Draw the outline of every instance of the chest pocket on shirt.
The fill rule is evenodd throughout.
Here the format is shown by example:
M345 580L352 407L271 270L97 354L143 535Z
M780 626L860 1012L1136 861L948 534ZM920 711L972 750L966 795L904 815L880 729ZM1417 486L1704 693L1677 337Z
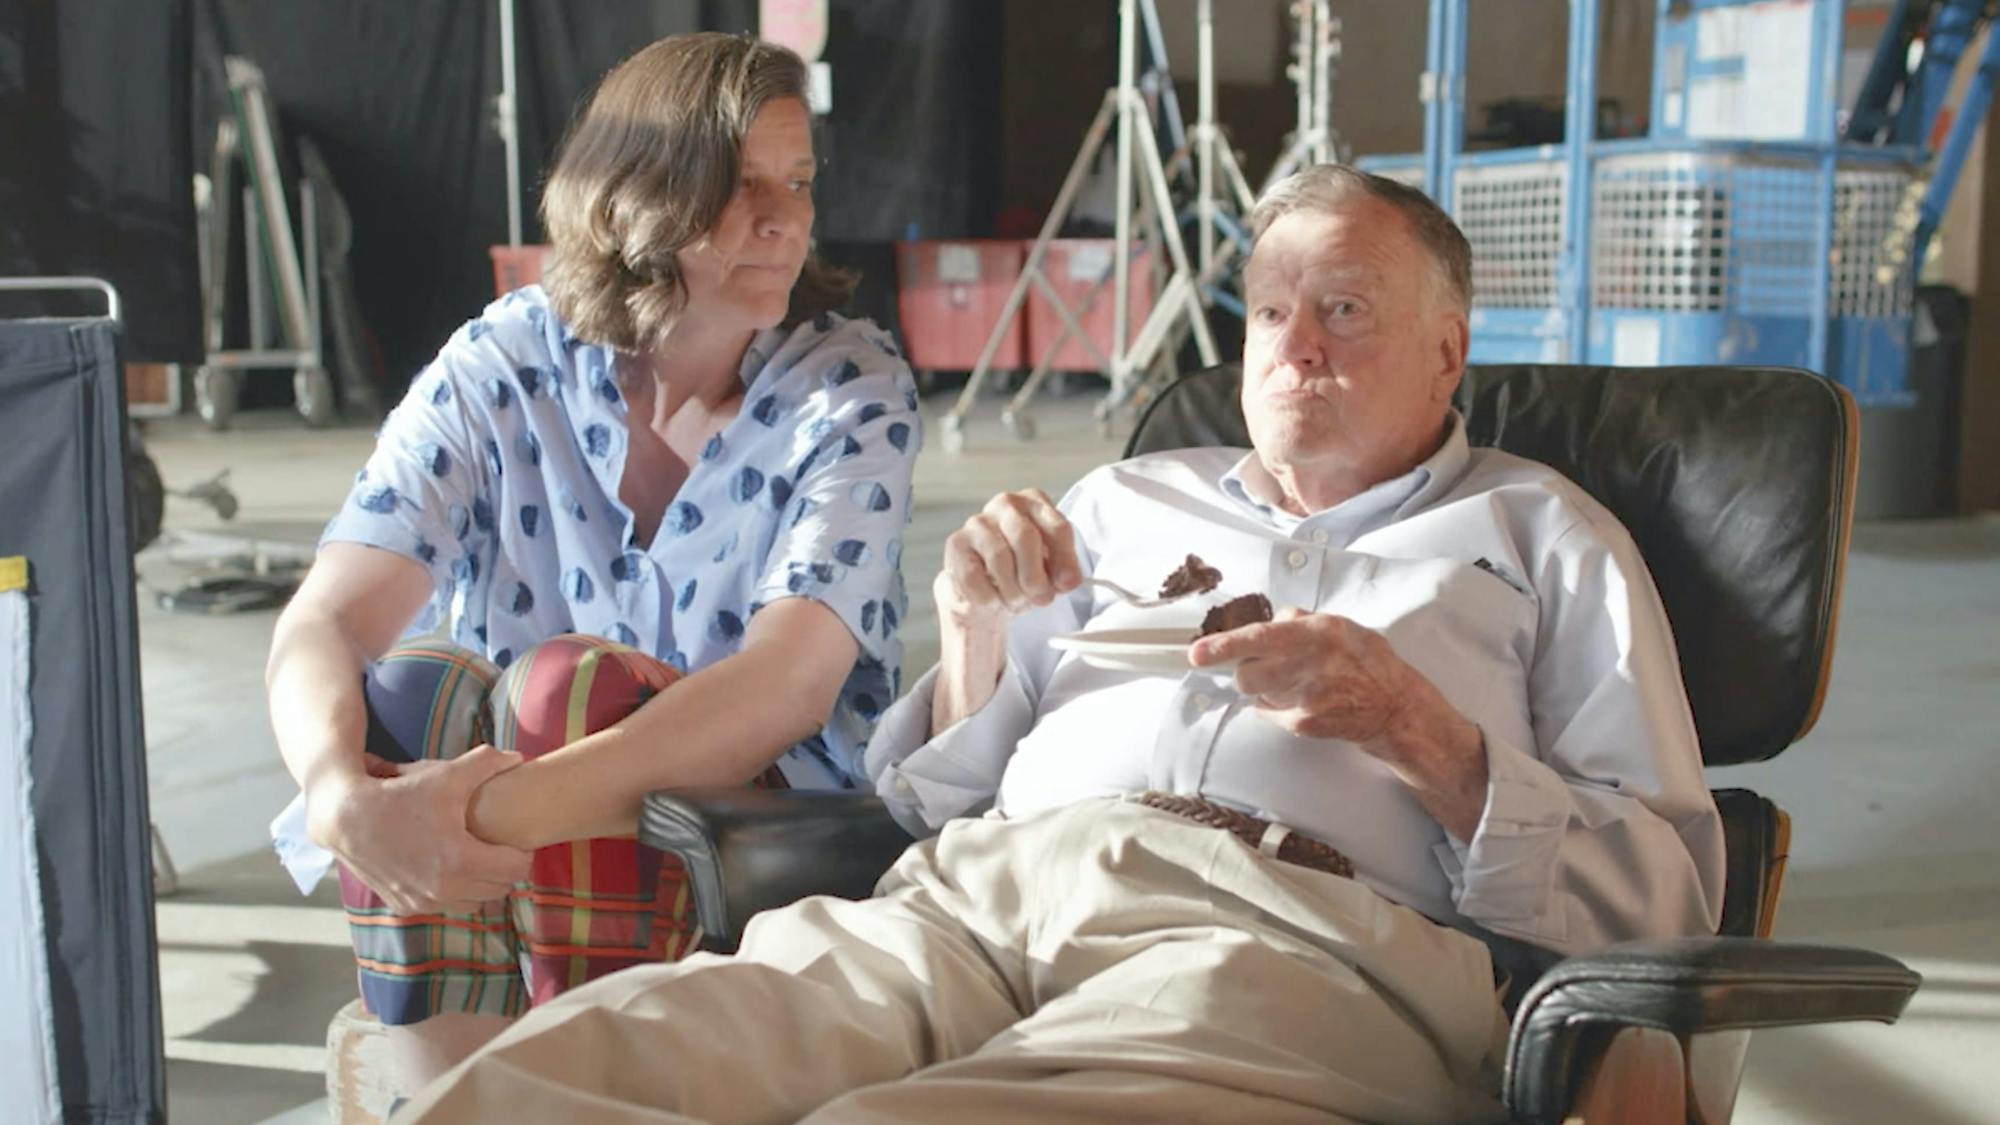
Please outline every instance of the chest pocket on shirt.
M1445 559L1412 560L1376 558L1369 578L1328 608L1384 633L1398 654L1434 682L1462 710L1498 705L1515 706L1525 697L1525 675L1533 650L1539 607L1523 581L1502 567Z

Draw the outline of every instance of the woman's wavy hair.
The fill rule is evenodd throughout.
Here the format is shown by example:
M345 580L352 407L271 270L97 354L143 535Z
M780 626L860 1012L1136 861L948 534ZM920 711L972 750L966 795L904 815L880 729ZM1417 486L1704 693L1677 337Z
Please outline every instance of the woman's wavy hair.
M554 249L541 280L553 307L573 333L584 341L634 353L649 350L663 341L688 300L675 252L700 240L715 224L737 188L741 145L760 109L775 98L806 100L807 70L792 51L739 34L696 33L666 37L643 49L610 71L568 130L543 193L539 214ZM841 306L857 279L809 254L792 291L787 325Z

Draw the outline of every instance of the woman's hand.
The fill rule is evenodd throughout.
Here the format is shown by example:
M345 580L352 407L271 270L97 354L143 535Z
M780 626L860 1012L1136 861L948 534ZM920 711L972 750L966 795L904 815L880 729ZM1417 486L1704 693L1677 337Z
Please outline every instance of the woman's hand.
M307 793L308 829L315 842L328 849L400 916L466 910L505 896L515 882L527 878L531 852L479 840L468 827L468 808L474 791L489 779L520 764L520 757L483 745L453 760L390 766L394 773L384 777L380 759L370 760L367 776L329 777Z

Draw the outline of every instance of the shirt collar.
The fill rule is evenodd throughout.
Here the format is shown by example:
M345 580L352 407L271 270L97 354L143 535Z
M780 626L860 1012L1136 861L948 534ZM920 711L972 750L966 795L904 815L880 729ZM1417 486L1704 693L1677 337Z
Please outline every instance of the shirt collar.
M613 507L629 519L619 492L629 439L626 400L618 379L618 353L611 347L582 342L569 334L565 326L555 341L552 359L568 394L567 413L575 437L596 480ZM777 366L770 362L784 343L788 330L774 327L755 333L739 365L739 378L746 391ZM603 449L603 455L591 455L592 449Z
M1336 514L1344 521L1359 526L1378 514L1393 512L1400 517L1429 504L1458 482L1469 464L1469 447L1462 416L1454 409L1448 412L1445 438L1430 456L1406 473L1378 483L1363 492L1331 508L1301 518L1285 510L1280 503L1280 487L1253 450L1228 469L1217 483L1225 495L1280 529L1290 531L1305 523Z

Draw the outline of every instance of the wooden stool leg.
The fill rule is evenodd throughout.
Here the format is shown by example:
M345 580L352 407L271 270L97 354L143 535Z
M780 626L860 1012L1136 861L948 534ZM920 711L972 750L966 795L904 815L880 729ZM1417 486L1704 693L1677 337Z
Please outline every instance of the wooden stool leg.
M1644 1028L1628 1028L1617 1033L1596 1069L1586 1077L1565 1123L1570 1125L1686 1125L1685 1055L1677 1038L1667 1032Z
M386 1032L356 998L337 1012L329 1026L327 1040L327 1085L329 1116L332 1125L382 1125L394 1095L394 1070L389 1061Z

